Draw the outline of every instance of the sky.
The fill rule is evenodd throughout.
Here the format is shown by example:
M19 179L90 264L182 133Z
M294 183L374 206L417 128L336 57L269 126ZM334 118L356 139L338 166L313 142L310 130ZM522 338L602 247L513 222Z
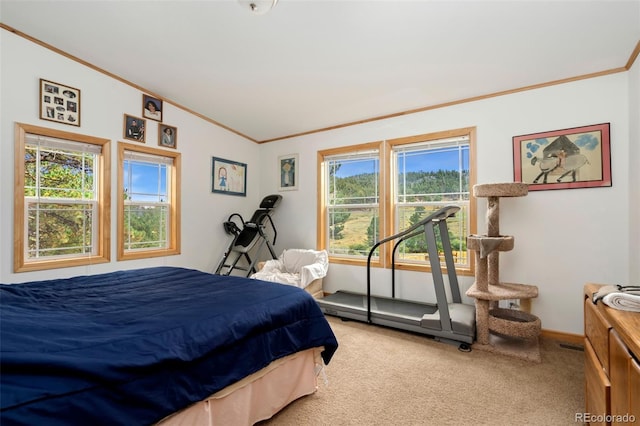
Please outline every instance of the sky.
M428 156L430 161L424 161L427 154L415 155L408 155L406 158L406 168L408 172L417 171L433 172L439 170L458 170L458 151L449 148L438 150L430 150ZM375 167L376 160L362 160L360 161L351 161L343 162L335 176L342 178L365 173L372 173L377 171ZM464 152L467 162L469 152L467 148Z
M167 195L166 174L167 170L165 165L154 165L142 162L130 161L132 162L125 162L124 172L125 188L127 189L132 201L143 202L147 201L152 202L157 202L161 199L166 200ZM128 169L127 164L131 165Z

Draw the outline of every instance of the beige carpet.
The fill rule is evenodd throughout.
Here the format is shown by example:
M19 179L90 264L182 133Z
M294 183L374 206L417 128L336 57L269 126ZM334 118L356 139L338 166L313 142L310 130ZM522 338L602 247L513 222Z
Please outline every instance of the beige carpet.
M317 393L295 401L274 417L260 425L515 425L575 425L575 414L584 412L584 355L582 351L563 347L551 340L541 340L542 363L537 364L476 350L466 353L459 351L456 346L434 341L427 337L352 321L343 321L334 317L328 317L340 345L330 364L325 367L328 384L320 379Z

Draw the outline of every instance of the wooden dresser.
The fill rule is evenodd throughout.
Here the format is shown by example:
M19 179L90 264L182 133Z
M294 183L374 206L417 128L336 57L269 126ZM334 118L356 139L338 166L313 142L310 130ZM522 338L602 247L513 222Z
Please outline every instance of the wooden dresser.
M640 314L610 308L600 300L595 306L592 302L592 296L602 285L586 284L584 288L585 373L585 412L582 419L575 419L586 423L607 425L622 424L640 424Z

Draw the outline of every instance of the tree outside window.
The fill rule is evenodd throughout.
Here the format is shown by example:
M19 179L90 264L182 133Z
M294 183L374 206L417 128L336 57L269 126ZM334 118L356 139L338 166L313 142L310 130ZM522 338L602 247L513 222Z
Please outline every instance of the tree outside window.
M14 268L16 272L105 262L109 260L109 241L108 234L109 214L106 201L111 193L103 176L105 168L109 168L109 140L22 124L16 124L16 172L14 229L19 238L14 238Z
M121 260L179 254L179 192L177 183L180 166L180 154L173 152L124 143L119 144L118 228L119 244L118 259Z

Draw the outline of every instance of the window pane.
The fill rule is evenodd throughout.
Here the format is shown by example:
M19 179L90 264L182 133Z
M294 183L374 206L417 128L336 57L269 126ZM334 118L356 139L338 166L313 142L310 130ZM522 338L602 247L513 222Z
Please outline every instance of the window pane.
M347 157L335 157L327 160L328 170L327 198L328 228L328 250L331 255L346 257L367 257L371 248L379 238L379 204L380 200L379 181L379 160L377 152L368 152L359 156L355 155Z
M76 254L92 254L92 238L93 220L95 216L93 204L70 204L29 202L27 206L28 222L28 241L27 258L34 258L49 256L58 256Z
M368 256L370 249L379 240L379 222L378 207L347 208L337 207L329 209L329 250L330 255L348 256Z
M93 239L97 204L97 195L95 175L95 169L97 154L74 149L76 144L67 141L65 147L41 145L25 145L24 169L25 183L24 191L27 211L26 232L27 243L25 249L26 260L46 257L61 257L75 255L92 255L95 251L96 243ZM73 200L90 200L90 203L80 203Z
M468 258L466 243L466 237L469 233L467 224L468 210L468 205L464 204L457 204L462 208L454 217L447 219L447 224L449 232L449 237L453 254L455 264L467 264ZM396 254L398 259L409 262L424 263L428 263L428 258L426 241L424 231L420 234L406 240L399 244ZM400 225L399 229L406 229L443 207L443 205L425 205L423 206L406 206L398 208L398 218ZM442 246L439 235L439 230L436 226L436 240L441 261L444 261Z
M346 204L377 204L379 201L379 158L362 158L335 160L329 161L329 192L328 197L329 205Z
M162 164L125 160L124 165L125 199L136 202L167 202L167 165Z
M396 166L398 171L397 193L399 197L398 202L444 201L468 199L469 185L469 145L461 146L404 152L398 153Z
M163 248L167 246L168 206L157 206L153 207L144 205L125 205L124 217L125 221L125 250L156 248Z
M25 195L54 198L77 199L95 199L94 172L95 154L33 147L25 147Z

